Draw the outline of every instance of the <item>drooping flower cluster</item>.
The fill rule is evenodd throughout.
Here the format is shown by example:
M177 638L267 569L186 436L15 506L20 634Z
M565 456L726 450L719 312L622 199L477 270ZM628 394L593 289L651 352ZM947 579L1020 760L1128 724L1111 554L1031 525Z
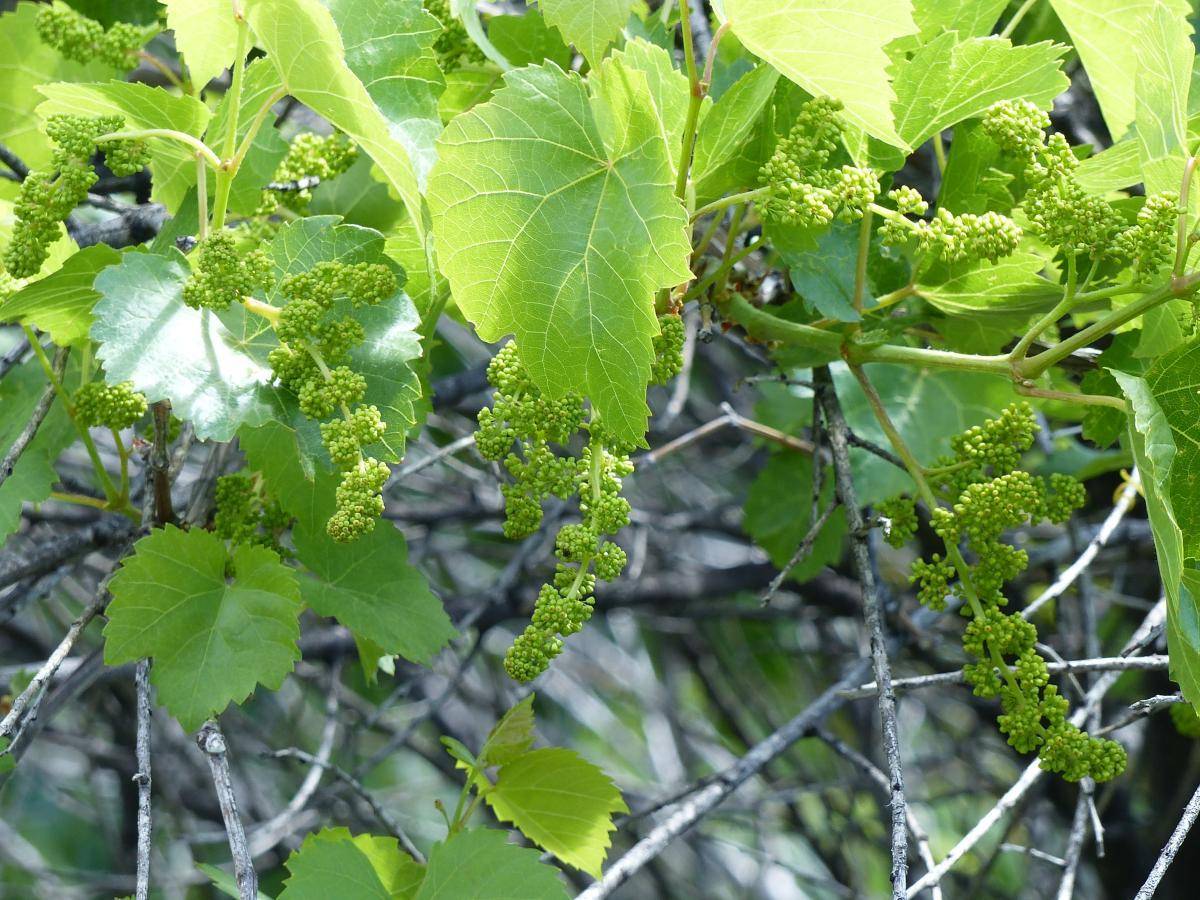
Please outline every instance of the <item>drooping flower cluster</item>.
M605 429L594 411L589 420L583 399L578 393L550 399L534 383L520 361L516 344L511 342L498 352L488 367L488 381L495 388L492 406L480 411L475 443L482 457L503 463L513 480L502 487L505 503L504 534L511 538L527 537L541 527L544 500L576 496L581 520L561 527L556 537L557 568L552 580L540 589L530 624L515 640L504 659L509 676L524 683L537 677L563 649L563 638L578 632L593 613L595 580L616 580L626 564L626 552L609 538L629 523L630 504L621 494L623 479L633 471L628 447ZM659 384L672 379L682 367L683 323L677 315L661 316L652 377ZM568 448L579 431L587 432L586 443L576 456Z
M259 215L270 215L279 205L298 213L304 213L312 199L312 190L318 185L347 171L359 156L357 146L343 133L337 131L325 137L308 131L294 136L287 153L277 167L272 180L272 187L265 192L259 211Z
M1153 274L1171 258L1174 248L1173 230L1177 219L1178 194L1169 190L1148 196L1134 224L1129 226L1107 200L1084 189L1077 180L1078 159L1061 133L1045 133L1051 124L1048 115L1028 100L996 103L983 117L983 129L1003 150L1020 164L1026 188L1021 204L1040 239L1068 253L1082 253L1094 257L1105 256L1132 265L1138 275Z
M279 287L285 302L275 327L281 346L271 351L268 360L280 382L296 394L303 414L321 423L322 440L341 479L336 490L336 511L327 524L328 535L341 542L349 542L373 530L383 510L382 490L390 472L387 464L366 454L363 450L383 439L386 427L376 406L363 403L367 390L367 379L348 365L351 350L364 339L364 328L339 301L346 301L353 308L375 305L393 296L402 284L394 271L384 264L325 261L304 272L284 277Z
M128 382L112 385L102 381L94 381L84 385L77 390L72 399L76 422L85 427L106 427L118 430L126 428L138 421L147 412L147 401L144 395L133 390L132 384Z
M85 16L59 0L41 8L36 19L36 26L41 40L58 51L66 58L81 63L99 61L123 70L134 69L138 64L138 52L156 30L122 22L116 23L107 29L97 21Z
M279 538L291 523L291 518L274 499L266 495L261 476L238 472L218 478L215 491L214 534L235 544L251 544L268 548L283 556L288 555Z
M97 177L91 163L91 156L98 147L104 151L109 168L116 174L131 174L141 169L148 161L148 149L144 142L127 140L101 140L104 136L121 130L124 120L118 116L86 117L56 114L46 122L46 133L55 146L48 168L29 173L23 182L14 209L16 220L3 262L6 269L14 278L26 278L37 274L49 254L49 247L60 235L60 224L84 200Z
M922 604L942 610L954 588L969 599L962 611L971 618L964 633L964 648L975 661L965 666L965 676L979 697L999 697L1002 710L997 722L1011 745L1021 752L1037 751L1043 767L1073 782L1087 776L1103 782L1124 771L1126 751L1114 741L1090 737L1068 720L1069 703L1050 682L1046 663L1036 650L1037 628L1018 614L1003 613L1007 601L1002 588L1028 566L1028 553L1001 540L1005 531L1031 521L1065 522L1085 501L1083 484L1066 475L1035 476L1019 468L1023 454L1032 445L1037 425L1027 404L1009 406L997 418L971 428L951 441L953 453L936 461L930 473L932 489L949 504L930 511L930 524L950 549L965 543L975 561L963 571L955 567L953 552L915 561L910 574ZM885 508L903 524L902 533L916 526L907 517L908 503L894 499Z
M760 181L771 193L760 205L765 219L791 225L816 226L828 224L836 217L852 220L860 218L881 189L878 177L871 169L852 165L834 166L831 162L841 137L840 102L827 98L814 98L803 105L789 134L779 141L773 154L760 171Z

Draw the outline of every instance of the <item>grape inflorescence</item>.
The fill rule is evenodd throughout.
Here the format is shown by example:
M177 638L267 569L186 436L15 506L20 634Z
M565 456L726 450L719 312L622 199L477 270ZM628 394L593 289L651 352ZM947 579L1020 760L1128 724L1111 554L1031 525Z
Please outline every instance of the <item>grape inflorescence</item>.
M1037 627L1017 613L1005 613L1004 586L1028 566L1028 553L1003 541L1004 532L1027 522L1064 522L1086 501L1083 485L1067 475L1036 476L1020 468L1023 455L1032 445L1037 427L1031 408L1024 403L1011 405L996 418L968 430L951 440L952 453L935 461L928 478L940 504L930 511L930 526L945 542L948 553L914 561L910 575L921 603L939 611L945 608L953 590L968 599L961 609L970 619L963 637L964 650L974 659L963 670L978 697L999 698L1002 711L997 723L1011 745L1020 752L1038 752L1042 767L1074 782L1086 776L1103 782L1125 770L1125 750L1115 741L1091 737L1068 721L1069 704L1049 682L1047 665L1036 649ZM915 505L903 496L882 503L878 512L892 522L888 542L900 547L917 529ZM967 565L958 547L967 547L974 561Z
M514 641L503 663L511 678L525 683L539 676L563 649L563 639L578 632L593 614L595 580L613 581L623 572L627 559L625 550L608 538L629 524L630 504L621 494L623 480L634 471L627 446L606 430L594 410L589 414L582 395L571 393L552 399L534 384L521 362L515 341L500 349L488 367L488 379L494 390L492 406L480 410L475 445L484 458L502 463L513 480L501 487L505 502L504 535L515 540L535 534L543 521L543 503L552 497L577 499L580 521L562 525L555 538L555 551L558 561L553 578L540 589L530 623ZM669 314L660 318L660 333L654 343L653 381L663 384L680 372L685 329L678 315ZM581 432L586 436L577 454L570 447Z

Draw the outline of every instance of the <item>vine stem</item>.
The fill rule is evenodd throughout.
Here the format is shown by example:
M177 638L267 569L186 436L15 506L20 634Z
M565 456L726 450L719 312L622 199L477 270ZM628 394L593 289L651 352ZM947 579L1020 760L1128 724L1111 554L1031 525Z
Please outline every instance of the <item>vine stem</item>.
M235 17L237 21L237 36L228 107L230 111L222 151L223 158L217 170L214 202L211 217L211 225L214 232L224 227L233 177L237 170L237 136L243 87L249 28L240 10L235 7Z
M771 194L771 188L767 186L754 189L735 194L729 195L713 201L697 209L691 216L693 222L707 215L724 210L731 206L745 202L749 202Z
M872 232L873 212L867 209L863 214L860 225L852 302L854 310L861 314L867 277L867 266ZM937 139L940 145L940 135Z
M1191 185L1197 164L1200 163L1200 155L1192 155L1187 161L1182 177L1178 203L1176 254L1172 272L1177 279L1183 275L1186 265L1188 242L1187 238L1188 230L1190 192Z
M1021 338L1010 354L1011 358L1017 362L1026 358L1030 347L1042 333L1070 311L1076 301L1076 286L1077 269L1076 254L1072 253L1067 256L1068 279L1063 298L1048 312L1037 321Z
M1002 38L1010 38L1017 26L1031 9L1035 6L1038 0L1025 0L1013 15L999 35Z
M106 134L97 138L97 143L101 143L114 140L134 140L154 138L173 140L186 145L203 158L205 163L215 171L220 171L222 164L216 153L201 140L187 133L169 129L139 129L135 130L122 130Z

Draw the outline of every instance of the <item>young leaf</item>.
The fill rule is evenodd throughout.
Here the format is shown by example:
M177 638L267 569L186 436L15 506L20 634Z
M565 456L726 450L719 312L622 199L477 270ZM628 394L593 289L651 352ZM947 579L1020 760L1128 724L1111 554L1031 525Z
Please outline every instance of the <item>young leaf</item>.
M410 900L424 877L424 867L400 850L396 839L369 835L352 836L346 828L331 828L309 835L300 848L290 855L285 864L290 874L278 900L326 900L333 897L352 897L356 900Z
M679 159L688 108L690 89L687 79L674 65L670 54L662 48L641 39L630 40L621 50L613 52L613 57L620 60L626 67L643 73L662 128L669 158L674 162ZM701 108L701 122L712 105L707 101Z
M1185 18L1171 14L1164 5L1155 5L1145 28L1138 32L1139 64L1135 80L1135 121L1144 187L1148 194L1163 191L1178 191L1189 154L1187 111L1189 91L1195 57L1195 49L1190 36L1192 28Z
M507 764L529 751L533 743L535 720L533 708L534 694L530 693L506 712L492 729L479 755L479 764L485 767Z
M890 61L883 48L897 38L915 32L910 0L831 0L817 5L803 0L726 0L725 11L734 33L747 48L811 94L831 96L843 102L845 118L866 133L896 147L905 148L905 143L894 127L892 109L895 94L888 73Z
M634 3L630 0L538 0L538 4L547 23L559 29L567 42L574 45L584 56L593 67L597 67L606 50L616 39L628 20Z
M184 57L195 88L202 89L234 62L237 43L238 26L234 14L235 7L227 0L160 0L166 8L167 26L173 31L176 48Z
M999 100L1026 99L1048 109L1054 97L1069 87L1070 82L1061 70L1061 57L1069 48L1049 42L1014 47L1007 39L989 37L961 40L957 33L946 32L925 45L899 69L894 81L896 130L909 146L917 147L934 135L964 120L978 116Z
M701 187L706 179L714 176L720 168L731 159L739 155L775 91L779 73L771 66L761 65L744 75L718 99L711 111L701 123L697 137L693 161L692 176L697 185L697 195L706 197L710 193Z
M1122 138L1135 119L1135 79L1131 76L1138 71L1143 49L1139 34L1148 30L1155 7L1162 3L1171 15L1185 19L1190 13L1190 4L1185 0L1050 0L1051 6L1067 30L1085 68L1109 131L1115 141Z
M484 798L500 821L513 823L528 838L563 861L599 879L610 842L610 834L615 828L611 817L616 813L629 811L619 791L604 772L570 749L548 748L524 753L501 768L493 788L484 794Z
M170 399L178 416L192 420L198 438L225 441L231 439L239 426L267 421L274 413L265 385L273 378L262 347L252 352L244 317L236 307L220 318L211 312L191 309L182 303L182 289L190 270L184 257L172 248L165 254L127 253L120 264L103 270L96 279L95 288L101 297L95 308L91 337L100 344L98 354L112 382L129 381L151 401Z
M454 834L435 846L430 854L425 878L415 896L416 900L567 900L568 895L559 880L555 869L539 862L539 852L510 844L504 831L480 828Z
M642 443L648 411L645 396L656 329L653 292L689 279L686 212L673 193L672 165L644 75L610 58L585 81L552 65L511 71L493 99L452 121L439 143L440 158L431 175L429 195L441 265L460 308L489 342L515 332L522 362L540 388L554 398L576 389L588 395L610 428L622 439Z
M300 593L294 572L281 564L275 553L259 546L237 545L230 558L223 541L205 530L184 531L169 525L138 541L110 582L109 621L104 630L106 664L117 665L147 657L154 659L151 676L160 701L188 731L198 729L208 717L221 713L230 702L240 703L260 684L276 691L298 660Z
M833 226L818 237L816 249L809 251L780 250L780 256L789 269L792 284L807 306L822 316L849 322L861 321L862 316L854 309L853 300L856 279L855 270L858 247L859 225L836 221ZM864 297L866 307L873 305L872 289L869 283L865 286Z
M48 99L36 108L43 121L53 115L66 114L82 116L119 115L125 119L125 129L164 129L177 131L196 137L203 134L211 116L207 107L194 97L173 94L162 88L151 87L141 83L113 81L101 84L75 84L61 83L42 86L37 90ZM152 197L172 211L177 210L196 179L195 153L182 143L161 138L150 139L153 186Z
M246 15L261 47L266 50L291 95L324 117L358 143L373 159L399 194L413 220L421 229L423 220L418 170L404 143L345 59L345 47L333 14L316 0L246 0Z
M79 343L86 339L93 320L92 309L99 297L92 285L99 271L120 261L122 254L100 243L76 252L57 270L35 282L30 283L0 303L0 321L17 321L34 326L48 333L57 345L67 346Z

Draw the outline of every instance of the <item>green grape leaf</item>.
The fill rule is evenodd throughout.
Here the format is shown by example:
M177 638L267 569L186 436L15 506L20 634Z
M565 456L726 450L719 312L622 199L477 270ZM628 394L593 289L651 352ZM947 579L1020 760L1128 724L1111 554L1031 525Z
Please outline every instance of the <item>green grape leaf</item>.
M768 555L774 565L779 568L786 566L811 528L811 499L813 490L812 463L808 457L794 453L775 453L758 473L751 485L745 502L743 528ZM832 514L814 542L810 553L790 570L789 576L802 583L840 559L846 528L845 514L839 510ZM821 510L834 499L834 479L829 471L823 479L820 500Z
M919 30L920 40L925 42L943 32L956 32L960 39L985 36L991 33L1001 15L1009 4L1008 0L913 0L913 18Z
M537 9L527 8L523 15L498 15L490 18L488 24L488 35L493 45L514 68L529 65L539 65L546 61L551 61L565 69L570 68L574 54L564 41L559 30L549 26L544 17Z
M991 262L940 264L923 273L916 289L918 294L947 315L975 317L1030 315L1049 310L1061 295L1061 289L1037 274L1047 265L1043 258L1031 252L1020 250L1010 256Z
M101 298L95 306L91 337L100 344L98 356L112 382L129 381L151 401L170 399L177 415L193 422L197 438L229 441L241 424L257 424L273 417L273 407L266 387L272 378L263 347L253 345L257 335L247 329L246 317L237 306L219 316L209 311L193 310L182 303L182 289L190 271L183 255L171 248L164 255L136 252L126 254L120 264L101 271L94 283Z
M292 853L285 862L289 874L278 900L324 900L328 898L351 896L357 900L411 900L424 877L424 867L400 850L397 839L364 834L353 837L346 828L329 828L307 836L300 848Z
M416 171L418 183L422 185L436 157L435 142L441 130L437 101L445 86L433 46L442 29L437 19L423 9L420 0L323 0L338 27L345 49L345 62L357 77L388 123L391 136L403 146Z
M259 684L276 691L298 660L300 593L294 572L281 564L275 553L262 547L239 545L229 555L223 541L205 530L184 531L169 525L138 541L111 580L104 653L106 664L118 665L147 657L154 659L151 675L159 701L190 731L199 728L207 718L222 712L230 702L241 703Z
M421 386L413 364L421 355L419 329L420 317L409 296L401 288L390 298L376 305L353 309L350 300L338 301L331 313L335 316L350 314L364 326L365 340L351 351L348 364L367 378L367 391L363 402L378 406L386 425L383 441L364 449L389 463L402 460L408 430L416 423L415 406L421 395ZM309 216L282 227L267 249L277 283L288 275L306 271L322 261L339 261L349 264L361 262L389 264L383 235L375 230L341 223L336 216ZM274 294L271 299L279 304L282 300ZM295 405L285 399L284 404L290 409ZM318 455L327 459L322 449Z
M1187 428L1195 428L1195 423L1174 422L1159 401L1167 398L1175 416L1190 402L1194 407L1198 383L1195 349L1188 348L1173 355L1144 378L1113 369L1109 370L1124 392L1130 404L1129 442L1140 474L1163 587L1167 600L1167 635L1171 678L1179 684L1186 699L1200 709L1200 576L1194 555L1187 552L1186 541L1196 542L1182 529L1175 500L1179 480L1186 481L1189 475L1179 453L1176 436L1186 437ZM1184 507L1193 506L1191 493L1182 496ZM1190 456L1195 457L1195 444L1191 444Z
M906 366L886 364L869 364L866 369L898 431L920 462L930 466L936 457L949 452L949 438L995 415L1012 400L1011 380L999 376L943 370L921 370ZM859 501L866 506L912 489L911 479L904 471L864 450L853 448L851 455ZM855 378L844 365L832 367L836 389L850 427L857 434L884 447L888 442Z
M115 81L99 84L72 84L60 83L40 86L37 90L48 99L36 108L43 121L53 115L64 114L83 116L118 115L124 117L126 129L162 129L178 131L198 138L203 133L211 117L209 109L195 97L173 94L162 88L151 87L141 83ZM148 142L151 149L152 197L173 212L179 208L188 190L195 184L197 166L194 151L177 141L151 137Z
M426 663L457 634L440 602L431 592L423 575L407 561L407 547L403 535L387 520L380 521L372 532L350 543L341 545L327 536L325 526L333 510L334 477L318 471L313 489L319 499L311 507L317 516L301 516L293 532L297 556L313 577L299 581L305 602L320 615L334 617L358 637L365 638L390 655L399 655L417 663Z
M568 896L553 867L542 864L537 851L510 844L505 833L494 829L477 828L452 835L434 846L430 854L425 878L415 896L415 900L566 900Z
M348 135L371 157L400 196L419 230L424 228L420 173L405 144L416 140L412 133L403 134L403 123L389 121L347 61L345 44L333 14L316 0L246 0L246 14L260 46L267 51L289 93ZM344 16L348 7L340 7Z
M697 136L692 167L692 178L697 184L697 196L707 196L708 192L701 187L706 179L714 176L724 164L740 155L774 94L780 74L771 66L761 65L743 75L719 98L701 124Z
M1145 381L1171 431L1176 451L1169 467L1168 493L1174 504L1176 516L1183 536L1183 555L1186 560L1200 558L1200 504L1193 502L1200 484L1200 345L1193 343L1159 359L1145 374Z
M1076 170L1076 179L1085 190L1095 194L1104 194L1110 191L1125 189L1142 181L1141 144L1135 136L1121 140L1100 152L1081 161Z
M535 695L532 692L508 710L491 730L479 755L478 762L481 766L487 767L508 764L529 751L534 739L535 719L533 705Z
M628 69L642 72L645 76L647 85L661 124L674 172L679 168L675 162L679 159L689 103L690 87L686 77L675 67L668 51L644 40L636 39L630 41L621 49L613 53ZM711 102L706 100L700 111L701 121L711 107Z
M277 166L287 153L288 143L267 117L259 126L248 151L230 186L229 210L237 215L248 216L255 214L262 202L262 188L273 179ZM281 87L278 73L268 60L260 58L252 61L245 69L238 115L237 146L241 146L255 121L257 112ZM223 146L233 99L232 93L226 93L217 107L206 133L209 145L218 148ZM207 174L209 197L215 194L215 176L210 170Z
M385 519L370 533L349 544L336 543L326 535L325 524L334 510L335 478L323 468L314 471L295 430L280 422L271 422L256 428L244 428L239 434L239 442L252 467L262 473L267 487L287 512L297 518L293 538L299 560L312 575L299 579L303 598L319 615L335 617L355 634L356 639L371 641L385 655L399 655L416 662L426 662L457 635L439 600L430 591L422 574L407 562L407 546L402 534ZM373 674L374 663L364 659L364 669Z
M41 502L49 497L53 486L59 480L53 464L62 451L73 442L75 433L60 403L56 401L32 440L0 487L0 545L20 526L23 502ZM48 382L42 368L36 360L31 360L9 371L0 382L0 457L7 453L28 422Z
M909 146L917 147L934 135L960 122L980 115L998 100L1026 99L1048 109L1054 97L1069 87L1069 80L1061 70L1061 58L1068 48L1049 42L1014 47L1007 39L984 37L960 40L958 33L946 32L919 49L898 71L894 79L896 131Z
M1156 6L1163 3L1171 14L1181 17L1190 15L1189 0L1050 0L1050 4L1070 36L1088 76L1108 129L1115 141L1122 138L1135 119L1135 75L1138 70L1143 47L1139 34L1147 29Z
M861 321L862 317L853 305L859 224L837 222L817 237L815 250L798 251L780 248L780 257L788 268L793 286L808 307L815 310L821 316L849 322ZM864 305L869 308L873 303L873 289L868 280L864 292Z
M655 333L654 292L688 280L687 214L673 191L673 165L644 75L611 58L585 81L552 65L513 70L490 101L454 119L439 142L440 158L430 178L429 200L442 270L449 280L457 305L489 342L514 332L522 361L538 387L554 398L573 390L586 394L612 430L623 439L642 444L648 412L645 399Z
M167 26L174 32L175 45L186 61L189 74L197 89L202 89L234 62L238 35L238 26L234 14L234 7L230 0L160 0L166 9Z
M1168 190L1178 191L1189 155L1187 115L1190 83L1195 59L1195 48L1191 39L1192 28L1184 16L1172 15L1165 5L1155 5L1145 27L1137 32L1139 65L1135 79L1135 123L1143 180L1147 194Z
M890 145L905 149L905 142L895 129L891 107L896 97L888 72L891 62L883 48L894 40L915 32L910 0L831 0L817 5L805 0L725 0L725 12L734 34L752 51L812 95L829 95L843 102L845 117L852 125Z
M567 42L575 46L593 67L597 67L606 50L617 38L629 19L634 0L538 0L538 5L547 23L560 31Z
M30 283L0 303L0 321L15 321L34 326L48 333L56 344L63 346L74 345L87 339L92 322L92 309L100 295L92 287L97 274L103 269L120 261L121 253L105 245L96 245L79 251L67 259L61 268L38 280Z
M37 32L36 21L40 4L23 2L17 4L15 10L0 14L0 141L34 170L50 162L51 148L48 139L39 131L39 119L31 101L35 96L35 89L45 84L61 81L82 82L99 80L115 73L111 67L97 62L81 64L66 60L55 50L42 42Z
M501 767L493 788L483 797L500 821L513 823L528 838L563 861L598 878L611 841L610 833L615 830L612 815L629 811L617 788L604 772L570 749L548 748L526 752Z

